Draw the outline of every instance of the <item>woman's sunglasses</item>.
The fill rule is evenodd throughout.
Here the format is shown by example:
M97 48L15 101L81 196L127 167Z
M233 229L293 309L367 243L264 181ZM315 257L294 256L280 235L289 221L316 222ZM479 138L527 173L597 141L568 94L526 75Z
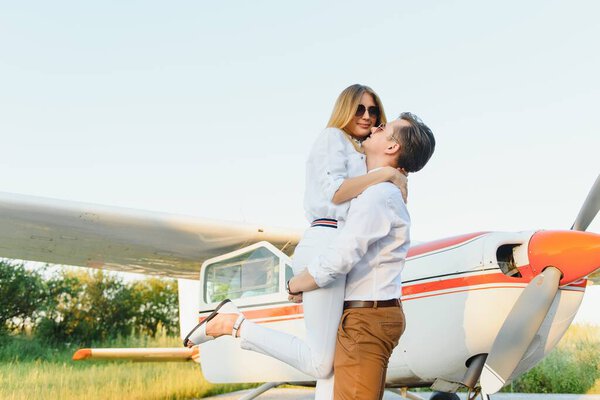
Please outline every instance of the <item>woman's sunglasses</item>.
M369 111L368 112L369 117L373 117L373 116L377 118L380 116L380 111L378 107L377 106L373 106L366 108L364 104L359 104L356 111L355 115L356 117L360 117L364 115L365 111Z

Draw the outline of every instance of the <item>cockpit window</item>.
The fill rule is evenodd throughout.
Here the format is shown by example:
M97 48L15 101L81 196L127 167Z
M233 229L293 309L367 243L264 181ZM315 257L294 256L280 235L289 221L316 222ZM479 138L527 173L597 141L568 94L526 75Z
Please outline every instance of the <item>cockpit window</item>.
M268 294L278 292L279 280L279 258L267 249L262 247L230 259L220 261L210 265L205 270L205 301L209 303L221 301L227 298L234 299Z

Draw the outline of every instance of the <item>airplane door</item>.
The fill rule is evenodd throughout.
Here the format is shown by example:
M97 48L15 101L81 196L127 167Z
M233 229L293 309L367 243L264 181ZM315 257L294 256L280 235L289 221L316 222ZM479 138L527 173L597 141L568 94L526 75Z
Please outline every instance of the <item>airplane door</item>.
M232 300L249 321L267 327L287 332L303 338L305 333L302 306L288 302L284 282L292 276L291 259L268 242L260 242L245 248L205 261L201 268L200 318L205 317L224 299ZM281 381L304 381L313 379L274 359L255 352L240 349L240 338L235 339L229 336L200 345L200 360L205 378L212 382L226 383L231 382Z

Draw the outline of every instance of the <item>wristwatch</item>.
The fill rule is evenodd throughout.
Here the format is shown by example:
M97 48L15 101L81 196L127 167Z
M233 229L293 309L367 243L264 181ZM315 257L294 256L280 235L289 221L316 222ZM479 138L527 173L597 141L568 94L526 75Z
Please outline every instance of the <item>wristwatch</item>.
M298 295L302 293L303 292L291 292L289 285L290 280L287 280L286 283L286 291L287 291L289 295Z

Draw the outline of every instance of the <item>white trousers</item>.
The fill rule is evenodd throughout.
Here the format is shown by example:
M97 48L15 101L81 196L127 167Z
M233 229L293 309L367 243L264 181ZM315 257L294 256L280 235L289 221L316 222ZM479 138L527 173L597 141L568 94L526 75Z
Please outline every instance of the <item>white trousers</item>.
M304 293L303 298L304 317L306 332L306 341L289 334L262 326L247 320L243 324L241 332L241 348L256 351L273 357L290 365L307 374L317 378L317 386L315 394L315 400L333 400L333 364L337 330L343 309L343 304L345 292L345 277L335 281L327 287ZM337 235L338 229L327 227L312 227L307 230L295 250L292 266L295 274L303 271L318 255L322 254L327 247Z

